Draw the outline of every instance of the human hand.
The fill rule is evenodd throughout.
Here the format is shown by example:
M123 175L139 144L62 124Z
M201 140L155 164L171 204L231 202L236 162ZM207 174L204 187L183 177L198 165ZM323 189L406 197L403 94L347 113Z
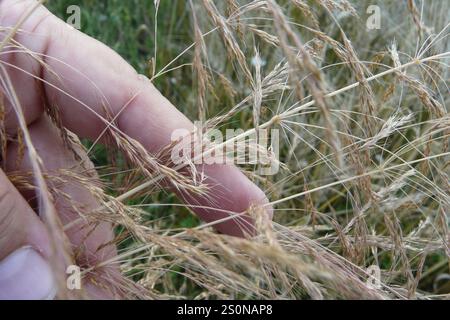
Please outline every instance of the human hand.
M57 106L63 126L80 137L95 140L104 133L109 117L116 118L112 127L141 143L153 155L169 144L173 130L184 128L192 131L193 124L153 87L150 81L141 76L117 54L101 43L71 28L54 16L44 6L40 6L24 21L13 40L30 51L25 51L12 42L0 49L0 94L5 111L4 127L7 137L16 137L21 124L15 108L21 108L31 141L42 163L42 169L46 172L68 169L96 178L93 167L83 149L77 148L78 159L67 148L59 132L44 110L50 106ZM32 207L33 201L39 192L17 189L6 176L10 171L28 172L33 171L32 153L26 151L22 161L17 161L22 151L16 138L8 143L0 176L0 299L34 299L53 298L56 292L54 270L49 264L50 257L55 254L50 240L49 229ZM190 203L210 208L193 209L204 221L214 221L226 217L229 212L241 213L247 210L251 204L261 204L267 201L263 192L246 178L236 167L227 165L204 165L199 168L207 178L205 182L210 186L210 193L217 197L213 201L195 196L183 197ZM78 225L65 230L73 249L83 246L84 250L77 256L77 260L89 266L117 255L114 245L105 245L113 239L112 225L105 222L93 228ZM80 217L68 202L66 194L79 203L83 203L86 210L94 210L101 205L85 187L74 181L69 181L61 187L61 194L54 195L54 205L63 226ZM25 14L38 2L34 0L0 0L0 43ZM120 293L100 285L101 280L85 281L84 288L91 297L102 298L120 298ZM236 236L243 236L242 221L252 222L250 218L241 221L229 220L214 225L221 232ZM100 270L109 277L120 277L118 269ZM16 98L11 89L17 94Z

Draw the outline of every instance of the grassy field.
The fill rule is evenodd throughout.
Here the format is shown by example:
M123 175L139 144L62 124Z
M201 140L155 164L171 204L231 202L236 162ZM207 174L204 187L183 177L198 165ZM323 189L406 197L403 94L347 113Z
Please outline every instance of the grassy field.
M184 206L166 206L179 203L172 194L156 190L136 196L126 204L132 209L141 210L143 204L153 204L132 216L135 226L118 226L119 247L125 252L139 247L144 242L136 236L146 226L152 229L146 241L155 244L146 251L128 255L121 268L138 285L128 295L146 298L177 297L200 298L449 298L449 248L448 217L450 205L448 144L450 123L448 113L449 1L269 1L214 1L215 7L208 1L162 0L156 13L154 0L86 0L77 2L81 9L81 30L113 48L141 73L151 78L158 89L190 119L215 119L218 127L248 130L279 117L275 124L280 131L280 172L272 176L258 176L250 165L242 167L246 174L266 192L275 209L274 223L260 223L261 235L252 241L227 238L208 229L174 237L179 231L198 226L201 222ZM112 159L103 147L97 146L93 159L103 175L129 168L120 156ZM121 173L106 177L109 195L116 196L123 192L123 181L132 180L135 186L143 182L138 172L130 176ZM70 0L47 1L49 9L63 19L67 19L66 7L75 3ZM367 268L373 266L381 270L381 287L369 289L366 284ZM372 14L366 11L371 4L380 8L380 29L369 30L366 23Z

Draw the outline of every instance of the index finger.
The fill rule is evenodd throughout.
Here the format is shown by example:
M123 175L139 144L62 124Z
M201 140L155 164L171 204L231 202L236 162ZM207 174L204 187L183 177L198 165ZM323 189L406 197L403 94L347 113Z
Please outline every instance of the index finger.
M82 137L96 139L106 127L106 112L116 119L115 123L120 130L143 145L150 153L155 153L170 143L171 133L177 129L193 129L192 123L165 98L159 92L149 81L141 76L117 54L102 43L68 27L65 23L54 16L42 5L21 25L21 32L15 36L15 40L44 59L45 67L34 59L30 59L30 55L12 50L1 54L0 61L9 66L8 70L17 91L27 95L20 98L25 115L32 121L40 115L44 107L36 86L44 92L46 103L58 106L61 119L67 128ZM263 203L267 201L263 192L243 175L236 167L229 165L203 165L199 168L207 178L205 182L210 186L210 200L202 197L187 196L183 197L188 203L198 206L195 210L200 217L209 222L227 217L226 211L238 213L246 211L250 205ZM15 25L22 14L36 2L32 0L0 0L0 26L11 27ZM243 236L242 222L237 218L215 225L220 232ZM35 78L41 78L43 82L37 83ZM208 206L213 208L204 209L200 206ZM248 216L244 221L249 222Z

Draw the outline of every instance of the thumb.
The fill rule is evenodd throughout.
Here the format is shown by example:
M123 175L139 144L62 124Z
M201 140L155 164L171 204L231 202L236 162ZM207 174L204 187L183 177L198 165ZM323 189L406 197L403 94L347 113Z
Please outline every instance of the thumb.
M49 242L45 226L18 191L9 180L4 172L0 169L0 300L24 299L28 300L43 299L53 299L56 293L56 285L51 268L47 260L50 254Z

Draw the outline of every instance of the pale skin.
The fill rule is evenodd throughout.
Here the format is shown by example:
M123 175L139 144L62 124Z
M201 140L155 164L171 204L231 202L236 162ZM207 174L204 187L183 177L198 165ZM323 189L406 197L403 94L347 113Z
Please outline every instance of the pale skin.
M157 90L148 80L141 76L117 54L105 45L71 28L54 16L44 7L40 6L28 18L14 37L22 46L37 54L48 65L44 67L27 53L9 52L6 47L0 55L0 61L6 69L18 97L34 145L42 161L44 171L73 168L81 173L87 168L93 168L83 150L77 151L84 160L80 162L64 146L59 132L44 112L45 105L57 106L64 126L80 137L96 140L105 129L105 102L111 116L117 116L114 125L125 134L140 142L149 152L155 153L168 144L173 131L181 128L192 129L192 123L164 97ZM9 171L31 171L30 159L26 156L17 164L17 142L11 141L8 146L3 168L7 171L0 171L0 261L18 248L32 245L45 259L50 256L49 236L45 225L32 207L35 196L33 192L16 189L6 176ZM212 201L191 198L188 202L214 208L193 210L204 220L209 222L226 217L226 211L239 213L244 212L251 206L268 202L264 193L244 176L236 167L225 165L211 165L197 168L203 171L216 198ZM112 245L100 250L96 249L113 238L112 226L104 222L92 232L78 226L67 230L67 235L74 249L83 243L85 250L77 258L88 265L114 257L116 250ZM35 0L0 0L0 27L12 28L24 13L35 4ZM88 191L74 182L63 185L61 190L83 205L86 210L98 208L99 204ZM64 225L79 217L62 196L55 195L55 208ZM14 137L17 132L18 124L12 103L5 98L6 113L6 128L9 136ZM237 223L229 220L215 226L219 232L241 237L244 233ZM97 287L91 283L86 283L87 293L93 297L107 298L118 297L116 293ZM6 36L3 31L0 35L0 41Z

